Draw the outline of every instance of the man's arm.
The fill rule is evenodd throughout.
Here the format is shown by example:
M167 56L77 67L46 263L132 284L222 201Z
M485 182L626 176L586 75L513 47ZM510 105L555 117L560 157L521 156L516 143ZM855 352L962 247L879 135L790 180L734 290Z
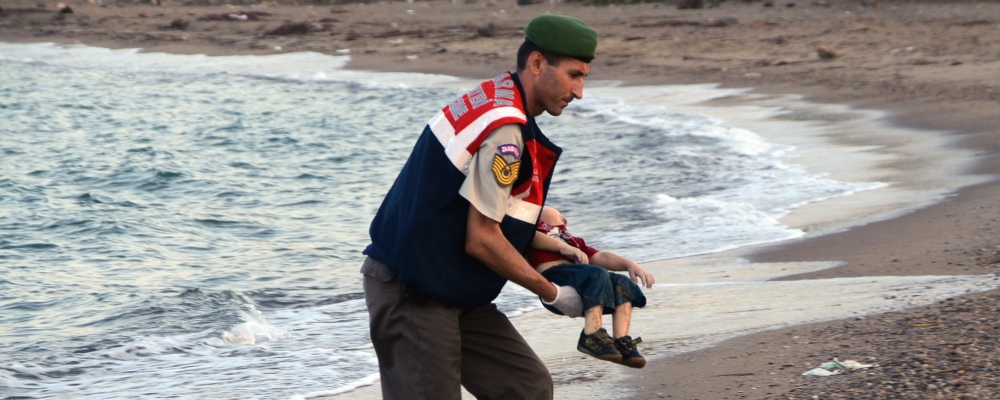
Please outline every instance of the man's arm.
M509 242L502 234L498 222L480 213L474 206L470 206L467 223L467 229L465 251L488 266L491 270L538 295L546 302L551 302L556 299L558 291L555 286L530 266L524 258Z
M539 295L543 302L554 307L570 317L582 316L582 303L575 288L554 285L532 268L518 251L512 247L500 229L499 222L504 218L510 199L510 187L513 182L505 173L513 170L513 163L519 162L523 145L519 125L510 124L499 127L490 133L470 160L465 181L458 193L469 201L465 247L466 252L482 262L489 268L503 277ZM498 163L507 164L507 168L497 168Z

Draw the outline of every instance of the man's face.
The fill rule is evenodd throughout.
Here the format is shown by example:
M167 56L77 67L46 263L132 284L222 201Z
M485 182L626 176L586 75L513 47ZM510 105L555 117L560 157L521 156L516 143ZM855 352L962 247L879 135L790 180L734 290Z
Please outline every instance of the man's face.
M543 67L538 86L538 102L543 110L554 116L560 115L565 107L574 99L581 99L583 95L584 79L589 75L589 64L573 58L564 58L556 65L552 65L543 60Z

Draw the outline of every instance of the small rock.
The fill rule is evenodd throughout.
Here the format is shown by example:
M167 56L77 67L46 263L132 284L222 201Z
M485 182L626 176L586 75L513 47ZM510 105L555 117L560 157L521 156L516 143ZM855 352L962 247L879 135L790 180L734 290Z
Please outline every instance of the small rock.
M311 24L303 22L293 22L289 21L276 28L265 33L267 35L298 35L310 33L314 28Z
M171 21L165 28L170 29L185 30L189 26L189 22L180 18L178 18Z
M889 54L893 55L897 55L907 53L912 53L915 49L915 48L911 46L907 46L909 47L895 48L889 51Z
M834 58L838 56L837 50L833 45L827 44L822 44L818 46L817 51L818 56L822 59L830 59Z
M484 37L492 37L496 35L496 30L497 30L496 26L492 21L484 26L477 28L477 35Z
M734 17L724 17L716 20L711 20L704 24L704 26L715 27L725 27L738 24L738 20Z
M680 0L677 5L677 9L700 9L705 8L705 0Z

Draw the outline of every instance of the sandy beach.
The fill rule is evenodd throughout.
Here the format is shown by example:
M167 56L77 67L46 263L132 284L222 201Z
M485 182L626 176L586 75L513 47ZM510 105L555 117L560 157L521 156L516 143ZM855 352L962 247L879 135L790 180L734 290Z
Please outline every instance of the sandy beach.
M970 173L993 178L1000 168L1000 4L983 1L821 0L727 1L713 8L679 10L676 2L589 6L579 3L548 2L519 6L512 0L377 2L298 3L282 1L227 5L164 1L162 5L107 2L67 1L72 13L60 13L54 1L4 0L0 5L0 42L50 42L187 54L227 55L309 51L352 56L351 69L439 73L483 79L512 67L524 26L533 16L548 12L581 17L597 30L600 42L590 79L623 81L629 84L717 83L727 87L750 88L761 94L800 94L813 101L889 111L892 123L905 127L948 132L962 148L971 149L978 160ZM995 290L943 301L932 306L860 318L789 327L741 337L711 348L656 360L625 382L636 399L893 399L897 398L982 399L1000 398L999 324L994 319L1000 307L1000 293ZM751 262L835 261L843 266L780 279L793 280L894 275L1000 275L1000 247L994 238L1000 228L1000 185L991 179L949 195L939 203L895 217L838 232L752 249ZM800 375L832 357L880 364L877 368L826 378Z

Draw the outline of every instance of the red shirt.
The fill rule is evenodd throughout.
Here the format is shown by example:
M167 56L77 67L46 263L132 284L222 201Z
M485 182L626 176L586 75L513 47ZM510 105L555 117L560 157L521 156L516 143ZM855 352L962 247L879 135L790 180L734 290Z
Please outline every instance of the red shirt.
M540 220L536 228L536 230L549 236L563 241L572 246L581 250L589 257L591 257L600 251L587 245L583 239L572 235L567 230L565 225L555 226L551 226ZM547 251L535 249L530 249L527 253L527 260L531 266L536 267L544 263L559 260L573 261L557 252Z

